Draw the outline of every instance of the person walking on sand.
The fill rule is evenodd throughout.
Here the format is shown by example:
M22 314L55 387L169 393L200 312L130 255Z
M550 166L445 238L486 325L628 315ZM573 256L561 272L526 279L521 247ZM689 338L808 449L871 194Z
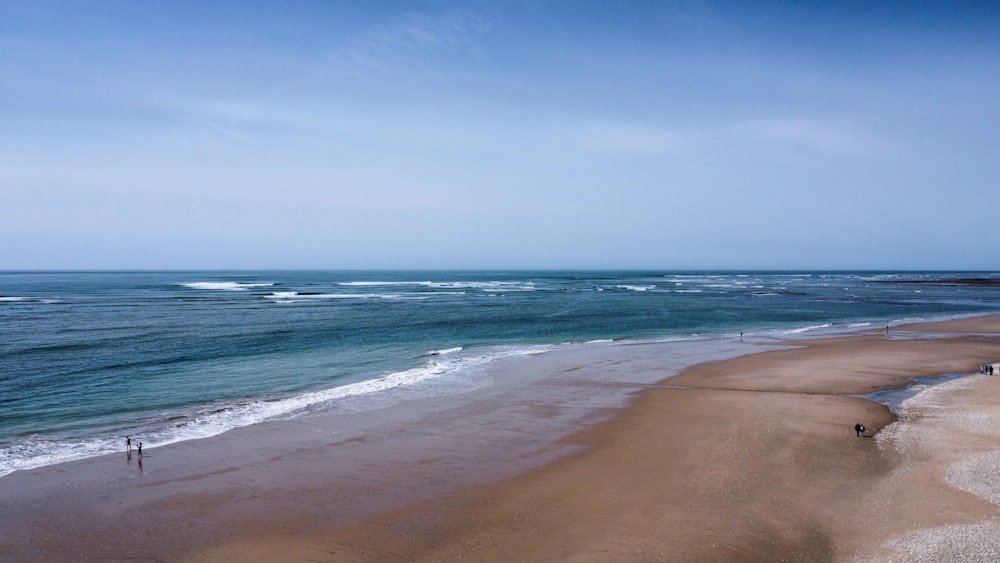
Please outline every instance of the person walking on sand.
M864 424L863 426L860 422L855 425L855 430L858 437L865 437L864 435L866 428L865 430Z

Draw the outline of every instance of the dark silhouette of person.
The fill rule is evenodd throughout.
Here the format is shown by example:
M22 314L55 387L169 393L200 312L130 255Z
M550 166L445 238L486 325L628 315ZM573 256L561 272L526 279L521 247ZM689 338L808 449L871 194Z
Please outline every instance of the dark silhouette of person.
M854 428L858 437L864 437L865 430L866 430L864 426L860 422L856 424ZM141 450L141 445L140 448Z
M141 460L142 456L142 444L140 441L138 444L137 450L139 459Z
M127 451L131 451L131 440L129 436L126 436L126 443Z

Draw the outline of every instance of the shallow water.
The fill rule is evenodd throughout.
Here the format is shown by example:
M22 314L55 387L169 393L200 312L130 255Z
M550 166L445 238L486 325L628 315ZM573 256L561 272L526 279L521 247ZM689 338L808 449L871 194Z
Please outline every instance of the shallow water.
M878 391L862 396L866 399L886 405L893 414L898 414L898 410L901 404L908 399L914 397L922 391L930 387L960 378L969 376L972 374L943 374L942 376L930 378L923 377L917 378L912 378L911 382L903 388L883 390Z
M149 447L212 435L268 419L365 411L404 401L446 396L497 383L490 374L496 361L565 348L581 348L633 341L689 340L698 335L716 338L799 336L876 327L919 318L1000 311L1000 287L904 283L948 276L944 273L814 272L305 272L259 271L251 272L0 272L0 473L101 454L121 447L125 434L141 438Z

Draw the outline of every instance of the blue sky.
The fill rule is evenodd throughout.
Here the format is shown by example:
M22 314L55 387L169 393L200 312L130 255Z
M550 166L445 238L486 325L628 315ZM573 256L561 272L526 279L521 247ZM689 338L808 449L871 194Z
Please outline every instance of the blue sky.
M1000 5L988 2L188 2L0 1L0 269L301 268L755 268L1000 269Z

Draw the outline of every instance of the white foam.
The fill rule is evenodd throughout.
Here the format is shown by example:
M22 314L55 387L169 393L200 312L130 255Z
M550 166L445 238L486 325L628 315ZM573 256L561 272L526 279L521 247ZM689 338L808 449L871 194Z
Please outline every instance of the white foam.
M371 396L398 388L415 387L446 375L469 371L503 358L536 354L552 350L556 345L538 345L523 347L500 347L487 350L477 355L466 356L458 355L462 348L447 349L420 366L386 375L382 377L278 399L249 400L234 404L213 403L185 413L169 413L170 419L180 421L171 425L166 418L152 425L158 428L142 431L122 431L132 435L134 441L140 434L145 449L195 439L212 437L232 429L274 419L298 416L313 408L322 408L325 403L353 400ZM105 439L21 439L15 444L0 448L0 476L16 471L82 459L120 451L122 445L118 436Z
M432 283L428 281L353 281L351 282L341 282L336 285L344 286L365 287L374 286L419 286Z
M420 285L434 289L468 289L489 290L520 291L531 291L535 289L535 285L530 282L489 281L477 282L471 282L454 281L450 282L425 282Z
M106 454L116 451L117 441L112 445L111 441L102 439L74 440L68 440L64 441L30 437L20 440L18 443L0 448L0 477L18 470L24 470Z
M22 296L0 296L0 303L34 303L53 304L60 303L60 300L51 298L41 298Z
M315 293L317 294L308 293L304 294L293 291L286 292L273 292L269 295L264 295L265 298L281 303L293 303L306 300L341 299L381 299L404 300L424 300L443 295L465 295L461 292L445 292L430 294L412 293L414 294L398 293Z
M398 388L417 385L459 370L466 370L507 357L536 354L549 350L551 346L501 348L475 356L441 358L440 354L422 365L417 367L376 378L272 401L255 401L227 412L215 412L194 422L207 433L204 437L218 434L228 429L251 424L265 420L300 414L309 408L326 403L376 394ZM457 353L458 348L445 351L450 356ZM178 441L191 438L182 437L172 441Z
M394 297L395 295L380 294L374 293L331 293L303 294L293 291L287 292L273 292L265 297L270 299L281 300L287 300L292 299L296 300L317 299L362 299L385 298Z
M503 289L509 291L531 291L535 289L535 284L531 282L513 281L447 281L440 282L429 281L354 281L341 283L337 285L362 287L375 286L412 286L436 289L471 289L490 290Z
M831 327L831 324L824 324L820 325L816 325L798 328L782 331L783 334L797 334Z
M617 288L640 292L651 290L657 287L654 285L618 285Z
M204 290L239 291L244 291L248 289L260 287L272 287L275 283L246 283L227 281L225 282L194 282L184 283L180 285L193 289Z

